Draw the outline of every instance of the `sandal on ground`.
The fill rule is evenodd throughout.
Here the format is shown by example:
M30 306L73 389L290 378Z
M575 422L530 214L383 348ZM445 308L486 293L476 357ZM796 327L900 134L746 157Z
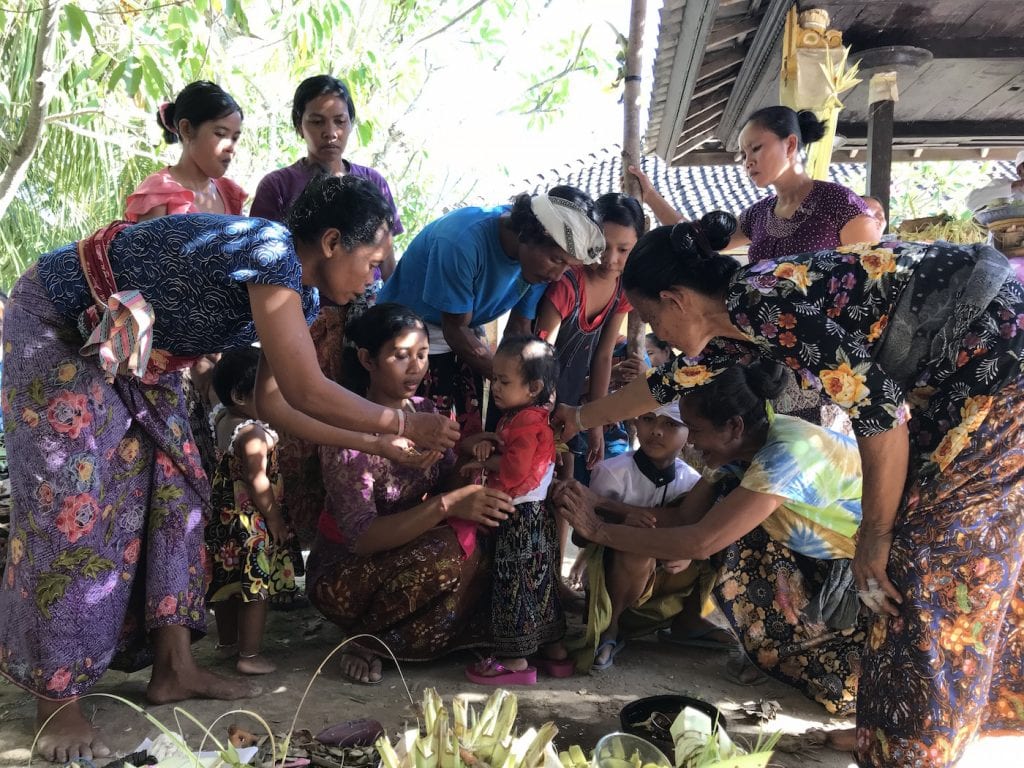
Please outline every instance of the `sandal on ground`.
M537 681L537 668L532 666L520 671L509 669L492 657L489 657L466 667L465 672L466 678L471 682L481 685L494 686L517 685L535 685Z
M657 632L657 638L661 642L681 647L700 648L705 649L729 651L733 650L739 644L734 635L726 629L715 626L710 626L702 629L688 631L684 633L673 632L669 629L662 629Z
M603 671L611 668L614 664L615 658L618 654L626 646L626 641L618 639L608 639L600 643L595 654L595 660L591 667L591 671ZM608 647L609 653L604 662L597 662L597 658L601 656L602 651Z
M562 659L554 659L546 658L541 656L531 660L537 669L543 672L550 677L555 678L567 678L575 675L575 661L569 657Z
M354 650L353 651L343 652L341 656L342 661L347 656L355 657L367 663L368 675L372 675L374 662L382 665L382 660L380 656L372 655L369 659L358 651ZM350 682L360 685L372 686L379 685L383 680L382 668L380 671L380 677L375 679L362 680L348 673L341 669L341 673L344 678Z

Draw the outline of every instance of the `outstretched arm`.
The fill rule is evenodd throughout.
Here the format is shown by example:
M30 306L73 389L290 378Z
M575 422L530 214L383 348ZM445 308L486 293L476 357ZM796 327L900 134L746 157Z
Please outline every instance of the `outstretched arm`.
M248 288L253 317L262 345L263 354L286 402L294 409L316 420L337 427L365 432L394 435L398 433L401 421L397 409L385 408L356 395L327 378L320 369L302 310L299 293L286 287L248 283ZM406 415L405 434L424 449L447 449L454 445L458 437L458 427L440 414L412 413Z

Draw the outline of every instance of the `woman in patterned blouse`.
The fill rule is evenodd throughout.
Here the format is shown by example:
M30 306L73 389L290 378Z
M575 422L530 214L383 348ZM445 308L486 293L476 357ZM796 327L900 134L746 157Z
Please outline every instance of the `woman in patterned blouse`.
M650 322L655 333L682 350L685 356L610 396L577 409L560 406L555 418L565 425L562 439L580 429L643 413L710 380L738 360L768 356L790 367L806 387L819 388L850 415L861 452L864 478L863 515L854 562L854 575L864 603L876 612L862 663L857 716L857 753L861 766L952 766L975 736L1024 731L1024 586L1021 582L1024 534L1024 389L1020 386L1024 325L1024 293L1004 256L986 246L896 244L886 248L858 245L764 261L745 267L715 251L727 243L736 226L733 217L716 212L698 222L658 228L642 238L628 260L622 279L632 305Z
M670 572L682 571L688 560L710 560L715 601L741 644L747 666L733 672L742 682L760 670L801 691L836 715L854 711L860 655L868 617L858 617L858 599L850 583L850 561L861 514L860 457L853 439L795 417L774 414L766 400L778 392L788 371L778 363L760 360L748 365L734 365L679 401L680 413L689 428L689 443L701 453L706 470L678 506L655 510L658 525L603 523L594 512L596 497L577 482L566 485L554 498L562 515L587 539L629 556L624 563L663 561Z

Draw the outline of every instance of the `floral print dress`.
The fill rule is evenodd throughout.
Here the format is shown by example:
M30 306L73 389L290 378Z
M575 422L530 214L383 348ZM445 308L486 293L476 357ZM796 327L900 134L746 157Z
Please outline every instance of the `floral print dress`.
M979 732L1024 732L1024 581L1024 388L1020 387L1024 326L1024 291L1001 256L985 246L897 244L885 248L860 245L760 262L737 271L728 289L727 305L732 321L745 338L735 341L715 340L699 359L682 360L649 373L650 390L662 403L706 382L743 357L768 356L789 365L805 387L818 388L849 413L857 436L876 435L908 422L911 445L908 480L895 523L887 573L904 598L898 617L873 615L862 663L857 704L859 766L952 766Z
M261 600L283 593L297 591L294 576L303 574L303 562L297 539L291 533L287 542L277 544L271 541L265 518L252 501L244 460L235 452L235 442L242 430L253 424L262 427L268 438L267 472L276 504L289 523L278 463L278 436L267 424L254 420L245 420L235 427L225 450L221 453L212 479L211 504L215 512L206 529L206 544L211 575L207 596L208 602L216 602L239 596L246 602Z

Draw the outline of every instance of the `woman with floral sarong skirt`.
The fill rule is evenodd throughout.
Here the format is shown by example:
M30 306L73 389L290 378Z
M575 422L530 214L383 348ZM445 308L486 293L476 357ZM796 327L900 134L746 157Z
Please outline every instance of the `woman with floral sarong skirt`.
M767 402L784 387L789 371L773 361L756 361L748 365L734 365L679 401L679 414L689 428L689 441L705 462L704 475L677 506L656 510L657 527L603 524L594 514L587 490L571 484L559 495L560 510L580 534L633 557L654 557L673 562L673 570L680 570L688 560L709 560L713 584L711 592L752 667L740 668L737 678L758 670L801 691L833 714L848 714L855 709L860 656L868 617L861 614L851 569L855 535L860 522L861 474L859 453L852 439L796 417L774 413Z
M158 703L193 697L239 698L252 694L249 684L200 671L190 656L190 637L205 632L202 538L210 491L197 459L176 371L200 355L262 340L262 412L268 420L320 440L403 456L404 447L391 439L346 432L342 426L387 435L402 433L428 449L452 446L457 432L442 416L398 413L367 402L322 377L306 327L317 311L318 289L340 302L362 290L389 245L390 209L375 189L363 180L344 178L311 186L297 203L289 229L266 220L199 214L163 217L135 225L117 222L81 241L45 254L14 286L3 338L7 351L2 394L12 478L11 554L0 587L0 673L36 695L39 724L70 701L50 722L38 743L42 756L61 762L107 751L76 702L112 664L134 668L153 662L148 698Z
M980 735L1024 734L1024 597L1020 579L1024 536L1024 448L1021 355L1024 344L1024 291L1004 256L986 245L863 244L763 261L747 267L717 253L735 229L735 219L717 212L691 223L656 229L641 239L627 263L622 280L631 302L658 333L688 356L609 397L575 411L562 407L556 417L572 431L642 412L709 381L740 358L769 357L790 366L806 387L818 387L851 416L862 459L864 481L863 514L853 566L861 600L874 611L859 684L856 749L861 766L945 768L958 762L967 744Z
M319 451L326 488L326 502L307 568L307 593L317 609L347 635L374 634L400 660L426 660L489 641L490 557L483 546L477 546L477 529L493 528L514 511L510 497L499 489L473 485L451 489L461 481L454 471L455 455L449 450L427 471L400 466L391 460L356 450L322 446ZM436 408L431 400L414 396L427 370L429 346L427 326L415 312L391 302L372 307L346 329L353 346L344 347L345 384L376 404L432 414ZM343 674L355 683L376 684L382 680L380 646L362 639L347 645L340 661Z

